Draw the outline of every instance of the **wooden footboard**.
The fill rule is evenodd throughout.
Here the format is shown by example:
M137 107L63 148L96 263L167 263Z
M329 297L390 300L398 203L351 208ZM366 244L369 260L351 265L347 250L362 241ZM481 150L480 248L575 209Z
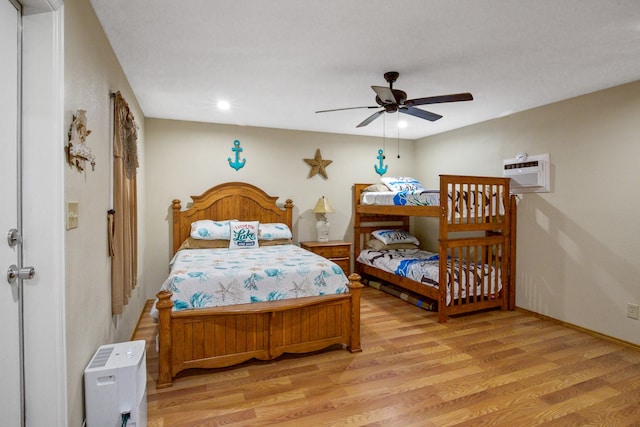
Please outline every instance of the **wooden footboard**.
M194 310L172 311L171 291L158 292L156 307L159 312L159 372L157 388L170 387L175 376L181 371L192 368L216 368L234 365L251 359L268 360L274 359L285 353L306 353L326 348L334 344L345 344L350 352L362 352L360 341L360 297L362 285L358 274L351 274L349 278L349 294L331 295Z

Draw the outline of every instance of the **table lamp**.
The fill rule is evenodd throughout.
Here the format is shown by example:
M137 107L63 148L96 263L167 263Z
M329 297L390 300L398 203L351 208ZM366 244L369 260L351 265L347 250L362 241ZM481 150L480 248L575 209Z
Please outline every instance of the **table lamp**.
M316 213L319 219L316 225L317 231L317 242L328 242L329 232L329 228L330 226L327 218L326 213L333 213L334 211L330 204L324 196L321 196L312 212Z

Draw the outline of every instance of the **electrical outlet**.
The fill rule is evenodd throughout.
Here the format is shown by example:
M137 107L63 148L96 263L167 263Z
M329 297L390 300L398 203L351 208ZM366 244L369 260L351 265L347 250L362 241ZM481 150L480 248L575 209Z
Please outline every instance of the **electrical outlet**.
M639 305L635 304L628 303L627 306L627 317L630 318L638 320L640 316L640 309Z

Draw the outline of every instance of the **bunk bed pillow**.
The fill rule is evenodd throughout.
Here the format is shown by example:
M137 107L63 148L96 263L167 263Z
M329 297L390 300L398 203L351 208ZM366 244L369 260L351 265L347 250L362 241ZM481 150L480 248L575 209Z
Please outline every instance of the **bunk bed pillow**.
M383 183L376 183L378 184L373 184L366 187L361 191L365 192L387 192L392 191Z
M229 220L222 221L204 220L200 220L192 222L190 235L193 239L212 240L229 240L230 238Z
M419 249L419 245L412 243L406 243L386 244L379 240L375 239L370 239L367 243L367 247L375 251L391 250L402 249Z
M417 180L411 177L382 177L381 180L390 190L395 192L406 191L423 191L425 190L421 183Z
M230 221L230 227L231 237L229 241L229 249L254 249L259 247L258 240L258 235L259 221Z
M270 240L268 241L283 239L292 239L292 235L291 231L287 225L283 223L260 223L258 229L258 239L261 240Z
M376 239L387 245L392 244L408 243L412 243L416 245L420 244L419 240L414 236L407 232L403 230L391 229L383 229L379 230L375 230L370 234Z

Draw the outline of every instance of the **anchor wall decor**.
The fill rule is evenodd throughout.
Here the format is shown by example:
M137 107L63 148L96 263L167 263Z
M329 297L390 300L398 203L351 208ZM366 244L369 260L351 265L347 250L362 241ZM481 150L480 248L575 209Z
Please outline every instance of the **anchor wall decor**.
M240 146L240 142L239 140L235 140L233 144L235 145L231 149L234 153L235 151L235 159L233 162L230 156L228 159L229 165L237 171L245 165L246 159L246 158L240 160L240 154L243 150Z
M388 167L388 165L383 165L383 161L385 158L384 152L381 148L378 151L378 156L376 157L379 161L379 165L374 165L375 170L380 176L384 175L387 171Z

